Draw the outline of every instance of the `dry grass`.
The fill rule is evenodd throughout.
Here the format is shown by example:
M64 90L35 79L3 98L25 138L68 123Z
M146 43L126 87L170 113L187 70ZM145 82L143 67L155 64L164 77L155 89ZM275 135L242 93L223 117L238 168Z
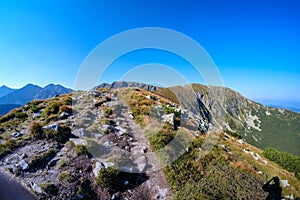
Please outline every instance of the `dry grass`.
M232 162L231 161L230 165L243 171L247 171L253 173L255 173L255 169L254 168L247 160L242 160L244 161L238 160L240 161Z
M291 186L283 188L283 195L290 195L292 194L297 197L300 197L300 181L296 178L294 174L289 172L281 167L277 164L269 160L262 155L263 150L257 148L249 144L245 143L241 144L237 143L235 139L221 139L220 143L221 142L227 146L229 146L235 156L244 160L232 161L231 165L238 168L242 170L248 171L255 174L258 179L263 179L265 182L272 178L272 177L277 176L282 180L287 180ZM248 150L259 154L263 160L267 160L268 163L266 164L260 161L254 160L251 155L244 152L243 151L244 148ZM262 171L263 175L258 174L257 171Z

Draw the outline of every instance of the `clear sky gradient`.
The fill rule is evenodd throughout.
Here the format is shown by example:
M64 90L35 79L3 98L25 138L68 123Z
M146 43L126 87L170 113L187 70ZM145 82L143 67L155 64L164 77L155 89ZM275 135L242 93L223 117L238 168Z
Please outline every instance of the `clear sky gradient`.
M300 82L300 1L284 0L279 1L257 0L209 0L205 1L197 0L178 1L172 0L157 0L145 1L141 0L71 1L0 1L0 84L15 88L19 88L29 83L37 84L42 86L52 83L58 83L72 88L81 64L89 53L101 42L113 35L129 29L141 27L162 27L176 30L189 36L198 42L204 47L216 64L224 81L224 85L237 91L249 98L262 102L271 101L290 106L300 107L300 94L299 90ZM130 52L113 63L109 71L102 77L101 81L111 82L120 79L125 71L136 66L152 62L171 66L188 77L188 81L203 83L200 77L195 76L191 66L184 60L165 52L154 50Z

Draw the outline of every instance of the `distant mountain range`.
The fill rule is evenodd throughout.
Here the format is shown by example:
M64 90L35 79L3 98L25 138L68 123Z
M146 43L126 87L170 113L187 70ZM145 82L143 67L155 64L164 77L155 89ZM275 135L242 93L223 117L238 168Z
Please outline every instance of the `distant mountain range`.
M13 89L8 87L4 85L0 87L0 98L7 95L8 94L16 90L17 89Z
M69 93L73 91L72 89L66 88L60 85L58 85L50 84L44 87L45 88L35 85L31 84L27 84L27 85L19 89L13 89L6 86L4 86L0 87L0 115L2 115L17 107L24 105L29 102L36 99L48 99L58 95Z

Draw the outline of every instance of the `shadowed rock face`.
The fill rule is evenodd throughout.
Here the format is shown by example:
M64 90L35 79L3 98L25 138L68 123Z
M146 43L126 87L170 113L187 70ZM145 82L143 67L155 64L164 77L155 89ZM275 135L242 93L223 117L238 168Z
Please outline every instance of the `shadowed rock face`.
M6 172L0 171L0 199L3 200L33 200L35 199L32 194L19 183L10 176L5 173Z

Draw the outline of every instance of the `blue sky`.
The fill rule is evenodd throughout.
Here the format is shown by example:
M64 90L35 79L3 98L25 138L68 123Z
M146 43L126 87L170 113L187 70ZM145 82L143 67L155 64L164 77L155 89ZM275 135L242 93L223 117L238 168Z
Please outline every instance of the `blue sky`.
M187 1L156 0L148 1L136 0L78 1L11 1L0 1L0 85L18 88L30 83L37 84L43 86L50 83L58 83L72 88L80 66L88 54L100 43L109 37L120 32L139 27L162 27L176 30L191 37L203 46L217 66L224 81L224 85L237 91L249 98L263 102L272 101L291 106L300 106L300 94L299 90L300 82L300 19L300 2L296 0L276 1L236 0L218 1L214 0L200 1L193 0ZM185 75L189 82L196 82L203 83L202 79L194 75L192 67L184 60L166 52L155 50L147 50L128 53L113 63L101 80L110 82L122 78L122 73L138 65L154 62L174 67L179 72Z

